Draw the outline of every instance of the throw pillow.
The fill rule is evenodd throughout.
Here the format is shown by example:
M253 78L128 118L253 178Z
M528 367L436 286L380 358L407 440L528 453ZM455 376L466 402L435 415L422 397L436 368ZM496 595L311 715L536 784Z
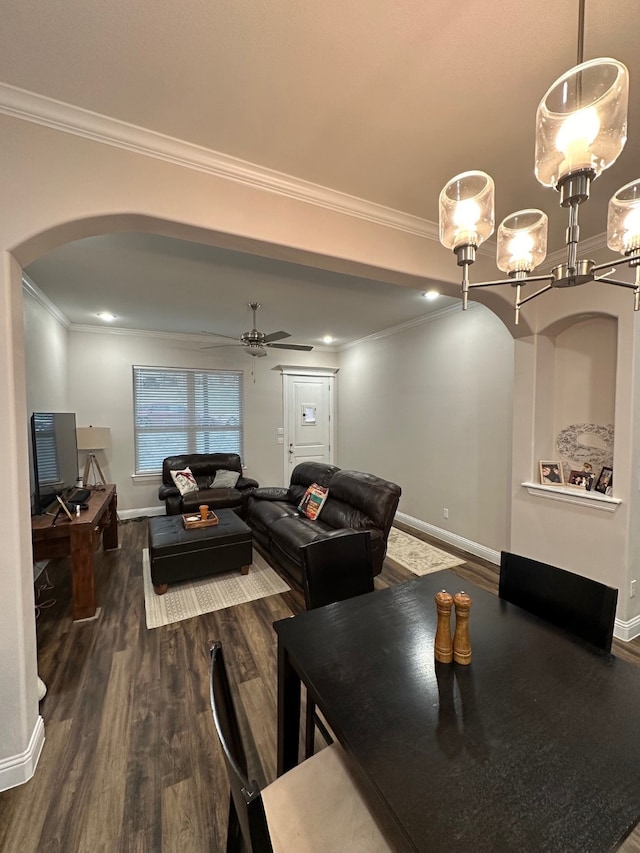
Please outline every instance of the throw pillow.
M173 480L181 495L185 495L192 492L197 491L199 487L194 476L189 467L186 467L185 469L178 471L173 470L170 472Z
M311 520L317 519L323 506L327 499L328 495L328 489L313 483L306 491L297 509Z
M216 473L210 488L233 488L235 487L240 476L239 472L223 469L219 469Z

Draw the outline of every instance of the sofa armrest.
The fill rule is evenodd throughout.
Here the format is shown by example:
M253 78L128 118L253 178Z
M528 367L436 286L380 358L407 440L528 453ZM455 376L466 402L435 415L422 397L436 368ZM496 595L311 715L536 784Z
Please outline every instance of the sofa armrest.
M259 485L258 481L248 477L240 476L236 484L236 489L240 490L244 490L250 488L258 489Z
M159 488L158 496L160 500L165 500L172 496L180 496L179 490L175 485L169 486L163 484Z
M260 500L279 501L286 501L288 497L288 487L263 487L255 489L252 493L252 497Z

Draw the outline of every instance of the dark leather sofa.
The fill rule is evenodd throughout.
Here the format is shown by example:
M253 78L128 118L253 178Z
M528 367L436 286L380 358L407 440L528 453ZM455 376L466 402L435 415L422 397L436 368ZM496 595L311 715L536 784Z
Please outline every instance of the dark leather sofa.
M189 454L167 457L163 460L162 477L162 484L159 489L159 499L166 501L166 515L196 512L201 504L207 504L211 510L233 508L244 518L248 495L259 485L256 480L242 476L242 467L240 455L233 453L211 453L209 454ZM199 486L197 491L181 495L171 476L171 471L185 470L186 466L190 468ZM218 470L225 470L239 472L240 476L234 488L210 488Z
M289 487L271 487L254 489L248 497L245 520L253 532L254 540L298 585L302 586L302 561L300 547L314 541L343 535L354 530L370 530L374 575L380 573L386 552L387 538L402 492L398 485L370 474L344 470L323 463L305 462L294 467ZM328 496L318 518L312 521L300 513L297 508L307 488L314 483L328 487Z

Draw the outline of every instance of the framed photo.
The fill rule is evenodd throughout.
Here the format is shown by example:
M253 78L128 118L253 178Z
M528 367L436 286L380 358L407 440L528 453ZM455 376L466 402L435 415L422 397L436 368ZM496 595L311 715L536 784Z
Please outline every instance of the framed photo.
M597 481L594 487L595 490L603 494L612 495L613 475L613 468L604 466L602 468Z
M564 485L564 479L562 467L559 461L540 461L539 465L540 469L540 483L547 485Z
M591 490L595 479L595 475L592 472L584 470L572 470L569 475L568 484L574 486L582 488L586 490Z

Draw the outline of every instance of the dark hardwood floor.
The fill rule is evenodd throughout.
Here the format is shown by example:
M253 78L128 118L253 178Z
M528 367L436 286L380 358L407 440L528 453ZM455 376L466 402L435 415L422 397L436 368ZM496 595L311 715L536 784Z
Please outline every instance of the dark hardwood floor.
M62 853L131 853L223 851L228 804L228 788L210 714L208 698L208 642L214 638L223 641L254 776L261 785L275 778L276 696L276 650L272 622L303 610L302 594L292 591L153 630L146 629L142 588L142 548L146 547L147 521L120 524L121 551L96 555L99 619L74 625L70 613L70 580L67 560L59 560L47 569L53 587L39 592L40 615L37 622L40 675L49 688L41 707L47 738L34 779L22 786L0 794L0 850L24 853L55 851ZM462 577L496 593L498 574L496 567L459 552L468 562L454 570ZM386 566L375 585L388 586L414 577L407 571ZM640 663L640 638L627 645L614 640L614 653ZM640 832L637 828L621 848L626 853L640 852Z

